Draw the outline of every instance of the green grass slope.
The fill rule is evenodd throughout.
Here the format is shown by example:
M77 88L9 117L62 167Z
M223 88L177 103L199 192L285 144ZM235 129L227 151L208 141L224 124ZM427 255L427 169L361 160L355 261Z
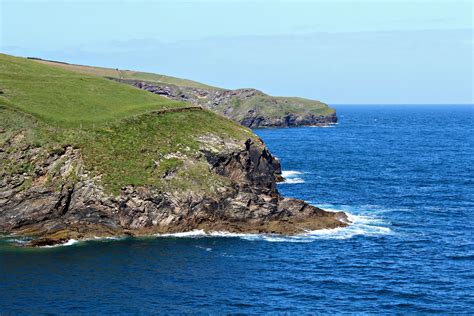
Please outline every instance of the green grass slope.
M77 126L105 122L153 110L186 106L185 103L171 101L161 97L147 93L133 87L122 85L100 77L81 74L44 65L21 58L0 54L0 88L2 92L0 96L0 104L6 104L50 122L67 126Z
M80 149L85 166L94 176L98 176L106 191L117 194L125 185L151 185L163 190L191 190L215 193L216 188L226 180L212 173L204 162L197 159L200 144L197 137L211 134L224 139L232 139L239 142L254 136L249 129L243 127L228 119L207 110L155 111L190 106L185 103L175 102L126 85L120 84L104 79L60 69L21 58L0 54L0 147L6 151L21 151L25 148L40 148L47 156L59 152L67 145ZM18 165L16 161L0 161L0 176L34 172L34 161L27 165ZM164 179L171 170L176 175L171 179ZM18 139L15 146L9 145L12 138Z
M124 79L130 79L172 84L179 86L195 88L214 89L219 89L219 88L200 83L195 81L168 76L159 74L127 70L114 69L110 68L87 66L65 63L34 58L31 59L41 63L59 68L96 76L117 78Z
M335 110L326 104L319 101L295 97L275 97L260 93L253 97L243 100L236 98L232 103L234 110L230 116L233 120L240 121L247 115L248 111L255 111L256 114L271 118L279 118L283 117L288 113L300 115L312 114L318 116L324 116L334 114ZM77 65L39 59L34 59L35 61L62 69L66 69L80 73L103 77L137 80L167 84L188 88L198 88L212 90L221 90L223 89L210 86L197 82L189 80L176 78L157 74L125 70ZM227 104L221 104L215 107L215 110L222 114L227 106ZM205 102L208 100L204 99L199 101Z

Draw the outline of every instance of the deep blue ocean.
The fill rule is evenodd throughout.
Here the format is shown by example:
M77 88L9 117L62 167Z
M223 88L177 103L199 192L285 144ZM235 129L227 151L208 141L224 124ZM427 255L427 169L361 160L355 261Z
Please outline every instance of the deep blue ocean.
M348 212L354 224L350 228L321 231L297 237L257 236L224 236L202 237L198 233L172 237L92 241L46 249L19 249L11 246L5 237L0 244L0 315L17 314L105 314L198 313L203 314L240 313L246 314L305 313L395 313L402 314L433 313L453 313L474 314L474 174L473 107L462 106L336 106L340 122L331 128L300 128L256 130L274 154L280 158L288 182L278 185L284 195L303 199L323 208Z

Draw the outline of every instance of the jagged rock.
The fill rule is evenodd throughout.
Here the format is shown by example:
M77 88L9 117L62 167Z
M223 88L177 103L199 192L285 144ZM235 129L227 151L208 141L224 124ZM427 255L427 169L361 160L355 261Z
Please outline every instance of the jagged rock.
M162 192L153 187L129 186L123 188L117 197L106 193L97 178L92 178L84 166L79 149L67 146L50 154L41 148L18 146L21 136L17 135L5 144L8 150L0 152L0 161L12 159L31 164L33 172L24 174L0 174L0 232L37 236L29 245L42 246L65 242L70 239L81 239L99 236L132 235L142 235L179 232L201 229L208 231L293 234L313 229L342 227L347 225L345 214L327 212L299 200L284 198L278 193L276 182L281 176L280 163L268 150L261 141L249 139L244 143L226 143L219 151L210 145L223 141L209 136L201 138L201 154L211 171L230 180L229 184L219 188L219 197L213 197L200 192Z

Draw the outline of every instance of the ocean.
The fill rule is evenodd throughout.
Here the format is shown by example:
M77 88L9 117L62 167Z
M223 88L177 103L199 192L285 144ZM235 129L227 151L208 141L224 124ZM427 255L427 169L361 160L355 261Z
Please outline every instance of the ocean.
M287 180L278 187L283 195L302 199L322 208L347 212L353 224L347 228L310 232L304 235L291 237L256 235L236 235L221 233L205 237L200 231L161 237L109 239L70 243L66 246L38 249L25 249L12 246L13 236L0 239L0 314L149 314L154 313L187 314L241 313L245 314L308 313L396 313L400 314L435 313L474 314L474 127L473 106L382 106L342 105L337 107L339 124L326 128L261 129L255 131L280 160Z

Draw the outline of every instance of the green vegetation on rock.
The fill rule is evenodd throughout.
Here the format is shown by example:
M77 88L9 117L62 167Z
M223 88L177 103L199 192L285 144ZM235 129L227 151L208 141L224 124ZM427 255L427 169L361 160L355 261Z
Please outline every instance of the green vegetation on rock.
M200 156L200 137L212 136L241 143L253 135L250 130L212 112L198 108L184 109L188 104L167 99L133 87L104 79L57 68L24 59L1 54L0 60L0 146L8 150L18 150L25 147L41 148L41 155L60 153L67 145L80 149L84 166L97 178L107 191L117 194L126 185L143 186L153 186L161 190L192 190L214 194L217 187L227 180L211 172ZM1 161L0 174L28 174L34 172L32 165L18 165L13 161ZM183 107L181 111L174 110Z
M232 118L238 121L242 120L250 110L258 110L259 113L264 113L265 116L269 118L277 118L285 116L287 113L291 113L295 115L304 115L310 113L317 115L330 115L335 113L335 110L329 107L325 104L318 101L295 97L275 97L263 94L261 94L247 100L241 101L240 99L236 99L233 103L233 111L231 117Z

